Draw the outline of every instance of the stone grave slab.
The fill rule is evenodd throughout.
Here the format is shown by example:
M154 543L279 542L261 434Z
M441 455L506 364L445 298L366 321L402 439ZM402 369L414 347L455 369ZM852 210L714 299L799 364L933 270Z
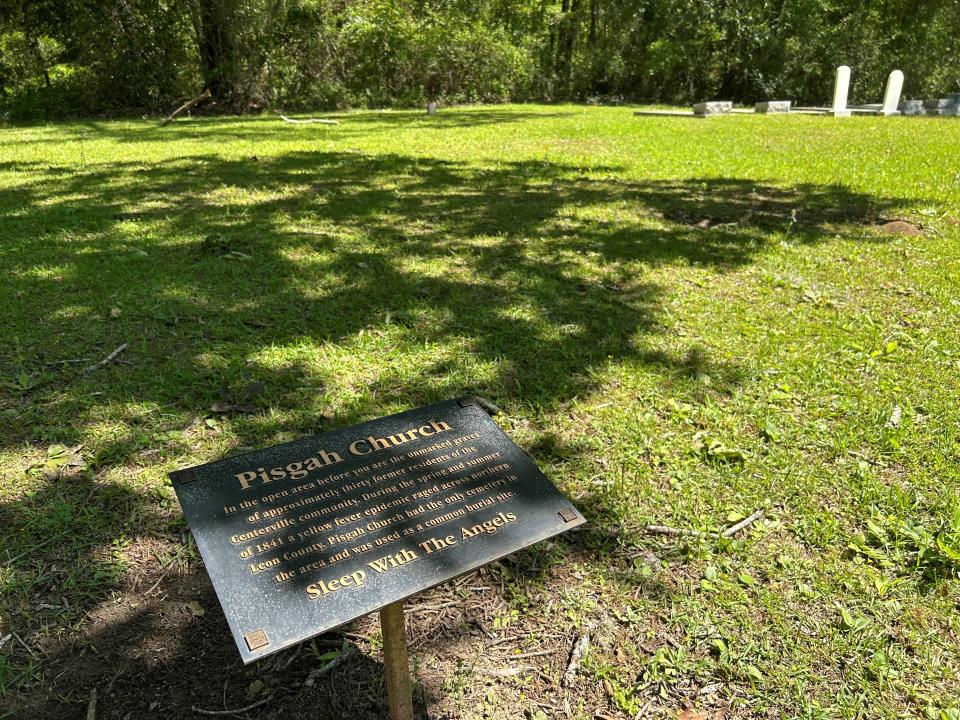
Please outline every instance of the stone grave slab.
M770 100L756 103L754 112L764 114L785 113L789 113L791 108L791 101L787 100Z
M709 102L695 103L692 107L694 115L701 116L709 116L732 113L733 103L729 101L711 101Z

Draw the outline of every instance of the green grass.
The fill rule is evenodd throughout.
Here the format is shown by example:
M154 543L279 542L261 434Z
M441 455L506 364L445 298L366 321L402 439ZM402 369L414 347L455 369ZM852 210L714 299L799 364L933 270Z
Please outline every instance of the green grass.
M585 695L571 698L575 718L594 712L670 714L683 707L727 707L735 717L956 718L960 713L960 408L960 124L951 120L810 117L636 118L628 108L521 107L445 109L435 118L400 112L346 114L338 126L287 125L273 118L181 120L162 130L153 122L90 122L0 129L0 524L0 636L16 631L36 657L14 640L0 651L0 691L9 701L44 689L43 644L83 636L88 612L124 589L130 578L194 559L166 471L466 393L488 396L505 410L499 421L588 516L591 525L539 559L564 586L548 592L546 578L517 572L508 581L509 624L517 619L574 634L591 623L599 637L583 666ZM762 506L766 517L737 541L679 540L646 535L647 523L703 530L721 529ZM899 217L923 227L920 237L883 234L877 226ZM128 348L104 368L80 372L125 342ZM253 405L251 413L213 413L217 402Z

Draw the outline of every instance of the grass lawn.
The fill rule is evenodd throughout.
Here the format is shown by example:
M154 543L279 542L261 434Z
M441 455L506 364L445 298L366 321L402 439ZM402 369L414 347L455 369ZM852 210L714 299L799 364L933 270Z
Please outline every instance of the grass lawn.
M96 687L99 718L197 718L191 708L240 708L271 695L251 717L378 717L384 708L377 623L361 619L344 630L363 652L309 688L299 686L342 634L243 668L165 474L171 470L464 394L487 396L504 410L497 420L590 519L587 528L533 548L410 602L418 704L434 718L556 718L568 699L571 718L960 718L960 121L918 118L728 117L709 120L634 117L630 108L514 106L343 115L339 126L288 125L273 117L180 120L161 130L154 121L85 122L0 129L0 718L80 717ZM719 531L760 507L766 515L734 540L649 535L647 524ZM573 684L562 683L574 642L588 633L590 647ZM883 232L882 224L900 218L921 229L918 235ZM124 344L111 362L83 372Z

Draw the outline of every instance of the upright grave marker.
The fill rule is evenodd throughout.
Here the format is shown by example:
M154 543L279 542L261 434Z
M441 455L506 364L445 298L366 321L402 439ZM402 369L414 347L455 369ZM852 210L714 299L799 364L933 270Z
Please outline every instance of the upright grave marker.
M477 400L468 398L440 403L251 453L172 473L171 478L243 660L248 663L371 612L381 610L394 718L407 716L401 697L409 704L402 610L402 600L527 546L584 523L584 519L539 470L531 459L504 434Z
M895 69L890 73L886 84L883 102L880 112L881 115L887 116L900 114L899 108L900 98L904 81L904 75L902 71Z
M851 71L850 66L842 65L836 69L835 86L832 106L830 113L836 117L849 117L852 113L847 107L848 94Z

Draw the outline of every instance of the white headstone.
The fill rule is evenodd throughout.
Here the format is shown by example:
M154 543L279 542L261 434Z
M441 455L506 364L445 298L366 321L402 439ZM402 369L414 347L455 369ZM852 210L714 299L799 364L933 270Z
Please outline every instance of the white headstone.
M437 115L437 102L432 101L428 103L427 110L428 115Z
M835 87L831 114L837 117L846 117L851 114L847 107L847 102L851 70L849 66L841 65L836 69Z
M899 114L898 107L902 90L904 78L903 72L899 70L895 70L890 73L888 78L885 90L882 108L881 115L895 115Z

